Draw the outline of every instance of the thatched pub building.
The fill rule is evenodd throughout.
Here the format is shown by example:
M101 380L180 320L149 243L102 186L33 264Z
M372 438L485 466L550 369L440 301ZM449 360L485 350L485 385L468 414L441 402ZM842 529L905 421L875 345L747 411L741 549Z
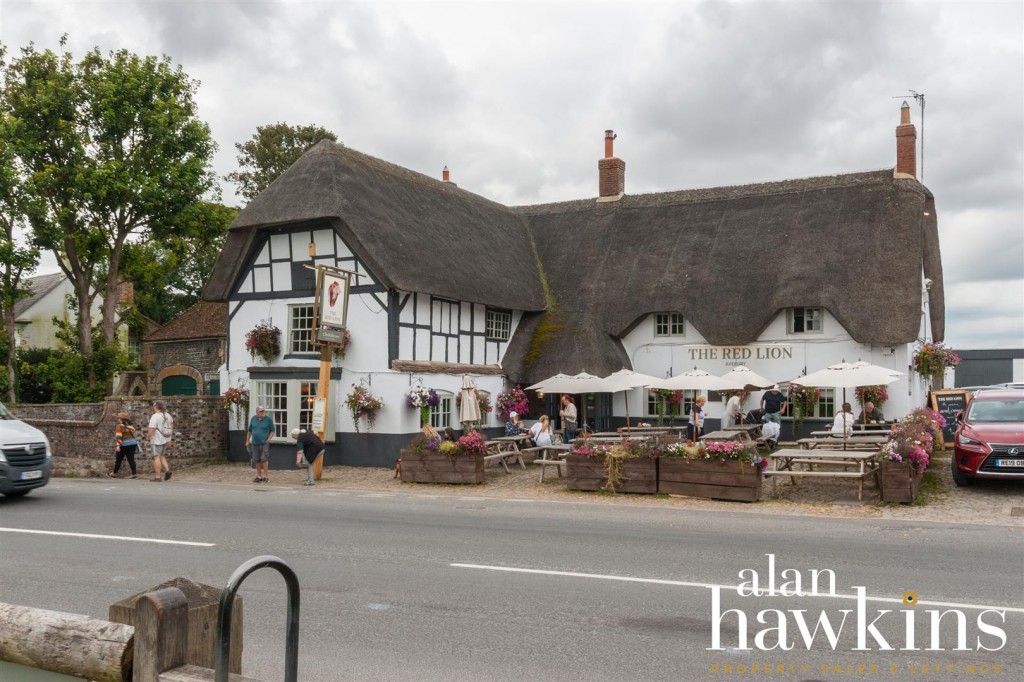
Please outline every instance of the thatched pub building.
M444 173L440 181L328 141L319 143L244 208L231 226L225 246L205 291L205 299L228 305L228 349L220 387L249 386L254 405L264 404L279 424L272 459L285 465L292 456L288 430L309 425L320 356L310 341L314 280L308 265L321 263L355 271L347 321L353 342L333 367L328 429L328 463L389 466L418 427L418 412L406 406L405 395L414 385L435 388L443 398L431 415L434 425L459 427L456 397L466 375L492 399L514 384L527 385L560 372L606 375L625 367L660 377L696 367L720 375L739 363L780 382L840 361L867 360L905 373L890 389L885 413L896 417L923 402L926 386L908 369L916 339L943 339L943 288L934 197L916 178L915 133L905 104L897 131L897 167L875 171L738 186L633 195L625 192L625 162L614 156L612 132L606 133L597 198L510 208L455 186ZM282 329L282 355L268 362L253 360L245 347L245 334L263 319ZM624 394L586 396L589 419L600 429L624 423ZM356 385L384 401L372 430L354 423L343 402ZM630 416L650 419L657 411L656 398L640 388L629 393ZM817 415L829 419L841 398L824 389ZM535 396L532 412L556 415L555 396ZM233 456L243 457L241 430L232 432ZM494 412L485 418L485 427L500 427ZM719 404L711 400L710 420L719 417Z

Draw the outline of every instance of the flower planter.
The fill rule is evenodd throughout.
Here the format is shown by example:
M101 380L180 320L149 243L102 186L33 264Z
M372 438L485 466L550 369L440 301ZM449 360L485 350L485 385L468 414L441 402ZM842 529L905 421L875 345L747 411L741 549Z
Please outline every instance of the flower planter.
M882 459L879 469L879 483L881 500L885 502L894 502L909 503L914 501L918 493L923 476L923 472L917 472L915 467L907 462L896 462Z
M761 493L762 476L760 467L754 463L715 459L692 459L677 457L661 457L659 463L657 492L662 493L726 500L752 502L759 500Z
M571 490L591 491L606 490L608 484L607 463L604 457L598 458L570 454L566 458L567 463L566 472L567 487ZM615 492L652 494L657 492L657 460L652 457L637 457L635 458L622 460L619 481L615 488Z
M463 455L450 459L447 455L431 450L414 450L409 449L400 451L401 463L401 482L465 484L479 484L484 482L484 464L483 455L468 456Z

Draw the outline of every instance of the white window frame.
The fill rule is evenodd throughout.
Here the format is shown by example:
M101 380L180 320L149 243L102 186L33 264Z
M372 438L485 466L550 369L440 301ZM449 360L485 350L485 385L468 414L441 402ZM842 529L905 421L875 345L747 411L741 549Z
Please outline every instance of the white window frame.
M255 407L262 404L270 416L275 420L275 434L271 442L288 443L296 442L290 436L291 429L297 427L308 430L311 426L313 400L317 394L317 379L289 379L287 380L255 380L251 382L254 399L250 404L251 415L255 415ZM325 441L333 443L335 436L334 409L329 409L327 417Z
M485 314L485 339L493 341L509 341L511 332L512 314L510 311L491 308L487 308Z
M833 419L837 410L841 409L841 403L837 403L838 399L835 388L818 388L820 395L815 407L815 417L822 418ZM792 415L792 406L788 410ZM826 410L826 405L831 406Z
M665 410L665 417L684 417L688 414L689 406L693 404L700 392L699 390L683 390L683 397L679 407L681 411L677 413L669 412L670 406L666 403ZM657 405L657 394L652 390L648 390L647 399L647 412L646 417L658 418Z
M312 344L313 330L313 320L314 304L293 304L288 306L288 330L286 355L318 355L318 349ZM307 307L309 311L309 318L301 318L304 323L308 320L308 327L296 325L296 313Z
M666 337L685 336L686 325L684 316L680 313L670 312L654 313L654 337Z
M438 405L431 407L430 414L430 423L433 428L437 430L441 430L452 425L452 414L455 403L455 398L454 393L443 391L437 391L438 395L440 399Z
M787 309L787 333L792 334L823 334L824 309L819 307L797 307ZM796 330L796 325L797 311L801 311L800 316L803 322L803 329L799 331ZM817 328L808 329L808 324L809 318L812 323L816 323ZM812 315L807 314L813 311Z

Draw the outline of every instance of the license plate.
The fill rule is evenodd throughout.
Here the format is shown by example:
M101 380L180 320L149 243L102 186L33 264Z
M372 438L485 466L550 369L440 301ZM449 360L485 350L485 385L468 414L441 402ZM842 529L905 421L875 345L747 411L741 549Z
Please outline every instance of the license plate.
M42 477L42 470L35 470L33 471L23 471L21 474L21 480L29 480L38 479Z
M996 467L1020 468L1024 468L1024 459L1000 459L996 461Z

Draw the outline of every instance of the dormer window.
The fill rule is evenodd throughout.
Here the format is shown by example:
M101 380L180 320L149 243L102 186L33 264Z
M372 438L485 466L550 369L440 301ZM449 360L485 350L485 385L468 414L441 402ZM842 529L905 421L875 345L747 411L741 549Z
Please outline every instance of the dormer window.
M802 308L790 308L788 311L788 333L792 334L815 333L822 333L823 312L822 308Z
M683 315L679 313L657 313L654 320L655 326L654 335L658 337L681 336L685 336L685 321Z

